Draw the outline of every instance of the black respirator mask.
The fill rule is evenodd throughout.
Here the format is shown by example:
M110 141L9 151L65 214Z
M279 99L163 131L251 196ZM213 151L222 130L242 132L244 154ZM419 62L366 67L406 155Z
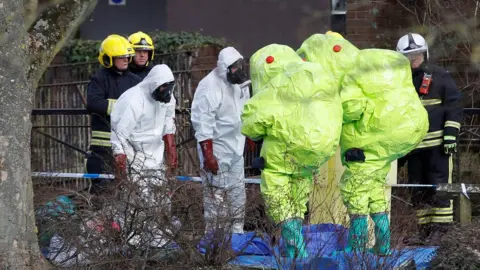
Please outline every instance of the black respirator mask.
M171 99L175 84L174 82L171 82L163 84L153 91L152 94L153 99L159 102L165 103L169 103Z
M227 72L227 80L232 84L241 84L246 81L248 80L248 75L243 69L243 59L240 59L228 67ZM232 69L236 69L235 72L232 72Z

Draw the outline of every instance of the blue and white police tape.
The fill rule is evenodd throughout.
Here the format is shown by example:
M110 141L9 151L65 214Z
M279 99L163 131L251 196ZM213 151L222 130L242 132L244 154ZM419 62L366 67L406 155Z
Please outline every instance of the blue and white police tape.
M116 176L109 174L94 174L72 173L50 172L34 172L30 175L33 177L54 178L75 178L98 179L114 179ZM413 184L388 184L385 186L392 187L408 187L435 188L437 185ZM202 177L182 176L176 176L176 179L180 181L187 181L202 182ZM260 178L245 178L244 182L248 184L260 184Z

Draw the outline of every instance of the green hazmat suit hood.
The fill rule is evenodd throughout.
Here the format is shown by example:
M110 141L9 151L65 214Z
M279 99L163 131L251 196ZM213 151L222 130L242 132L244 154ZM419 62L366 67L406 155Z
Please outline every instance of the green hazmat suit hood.
M391 162L405 155L414 149L422 141L428 130L429 125L427 112L421 102L412 83L412 78L409 60L403 55L395 51L379 49L365 49L358 53L355 64L345 76L340 93L344 112L343 119L344 124L341 139L342 153L351 148L360 148L364 150L367 161L376 162Z
M328 32L325 34L314 34L305 40L297 51L297 54L306 61L320 64L330 72L331 72L336 79L339 87L345 73L349 71L353 66L357 55L360 50L339 34L334 32Z
M241 117L243 123L242 132L245 136L256 139L264 138L261 155L265 160L265 170L269 169L288 174L304 169L311 170L307 174L317 169L335 153L340 137L342 121L342 111L340 97L335 86L336 82L320 65L303 61L292 49L287 46L273 44L265 47L256 52L252 57L250 66L252 82L257 89L257 93L246 103Z
M285 70L289 64L303 62L293 49L287 46L276 44L272 44L264 47L255 52L250 59L250 75L252 83L253 95L257 94L263 88L268 84L271 79L277 75L285 72Z

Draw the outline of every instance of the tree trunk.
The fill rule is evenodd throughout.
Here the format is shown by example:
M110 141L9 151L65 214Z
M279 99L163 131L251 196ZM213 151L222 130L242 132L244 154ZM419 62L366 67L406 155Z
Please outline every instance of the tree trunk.
M32 97L33 97L32 84L27 81L27 69L29 62L27 56L27 36L24 24L22 12L17 12L23 8L22 1L18 0L0 2L0 15L3 19L0 23L0 74L0 222L0 264L7 269L24 269L28 267L38 266L41 258L34 229L33 193L30 175L30 144Z
M1 0L0 5L0 158L0 269L41 269L47 266L39 250L35 228L35 219L33 205L33 191L31 179L30 154L31 114L33 107L34 91L39 79L57 52L84 19L93 9L96 4L96 0L71 0L46 10L37 22L27 32L26 27L30 22L24 18L24 0Z

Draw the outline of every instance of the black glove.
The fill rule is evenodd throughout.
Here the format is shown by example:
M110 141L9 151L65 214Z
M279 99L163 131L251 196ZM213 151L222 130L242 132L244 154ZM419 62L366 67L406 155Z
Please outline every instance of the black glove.
M263 157L256 157L258 158L254 158L252 162L252 168L257 169L263 170L265 166L265 161Z
M363 150L358 148L350 148L352 149L348 149L345 153L345 161L348 162L365 162L365 156Z
M399 158L397 161L397 167L399 168L404 167L408 160L407 156L406 156Z
M257 141L253 141L256 143L254 144L260 145L264 144L263 143L263 138Z
M444 145L444 150L445 154L449 155L457 152L457 142L455 137L453 136L444 136L443 147Z

